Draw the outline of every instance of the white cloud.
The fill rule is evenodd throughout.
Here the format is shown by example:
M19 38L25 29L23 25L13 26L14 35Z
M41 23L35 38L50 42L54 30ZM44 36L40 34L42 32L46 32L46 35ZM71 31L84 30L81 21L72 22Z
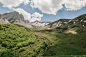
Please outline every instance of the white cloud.
M66 10L77 10L81 9L81 8L86 6L86 0L66 0L64 4L66 5L64 6L68 9Z
M52 14L56 15L57 12L63 8L62 4L64 4L68 11L69 10L77 10L81 9L81 8L86 6L86 0L31 0L30 6L33 8L38 8L41 12L42 10L42 13Z
M14 9L14 7L17 7L22 3L26 5L29 4L30 3L30 5L32 8L37 8L41 11L43 12L41 13L52 14L56 15L58 11L62 9L63 8L62 4L64 4L67 11L68 10L78 10L86 6L86 0L31 0L31 1L31 4L30 2L30 1L30 0L0 0L0 1L3 5L3 7L9 7L7 8L13 9L18 12L24 16L25 20L35 21L36 20L41 20L41 16L42 18L43 16L44 15L36 12L31 15L32 14L28 13L22 9L20 8ZM31 19L31 17L32 17L32 18Z
M32 14L32 19L31 17L30 22L32 22L37 21L35 20L41 21L41 19L43 16L44 15L36 12Z
M42 20L38 18L33 18L35 17L32 18L28 21L33 22L37 20L40 21Z
M42 15L39 13L36 12L32 14L32 19L34 17L35 18L39 18L43 17L43 13Z
M36 20L41 21L41 17L43 17L43 14L38 13L36 12L31 15L32 14L28 13L22 9L20 8L16 8L18 9L13 9L18 12L20 12L18 13L23 15L25 20L30 20L30 22L34 22ZM31 19L31 17L32 17L32 18Z
M9 11L6 12L9 13Z
M63 6L62 5L64 0L31 0L31 4L30 4L32 8L37 8L43 12L43 13L52 14L56 15L57 11L63 8Z
M28 13L22 9L20 8L16 8L18 9L13 9L23 15L25 20L27 20L31 19L31 15L32 14Z
M0 1L3 5L3 7L7 7L11 9L11 8L19 6L22 2L23 3L26 5L31 1L28 0L0 0Z

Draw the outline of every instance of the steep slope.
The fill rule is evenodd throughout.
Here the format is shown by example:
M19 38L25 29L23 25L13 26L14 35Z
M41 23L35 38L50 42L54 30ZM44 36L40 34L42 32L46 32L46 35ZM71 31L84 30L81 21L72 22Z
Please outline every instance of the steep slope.
M46 27L53 28L59 27L60 26L64 24L67 24L68 21L72 19L60 19L56 21L48 24Z
M77 57L81 56L82 57L86 57L86 27L85 23L86 25L85 19L86 21L86 14L84 14L82 15L77 17L73 19L66 21L66 22L68 23L64 23L65 21L61 22L62 20L60 21L61 23L63 25L50 29L36 30L35 29L35 33L39 33L37 34L42 35L46 37L50 42L50 44L48 48L44 54L41 56L53 56L54 57L54 56L58 57L56 56L61 57ZM69 30L69 33L64 33L67 32L68 32ZM58 20L57 22L59 22ZM70 33L71 32L73 33Z
M73 19L60 19L54 22L50 23L44 27L47 28L59 28L57 27L64 28L69 28L67 29L76 28L81 28L85 26L86 26L86 14L82 14L84 15L81 15Z
M24 20L24 19L23 15L18 13L18 12L15 11L10 13L4 13L3 16L2 14L0 18L3 20L7 20L9 22L7 23L14 24L18 24L28 27L32 27L29 21L28 20ZM1 24L5 24L5 22L1 23L3 22L0 22Z
M59 30L63 32L66 31L64 32L72 31L76 31L77 29L84 28L86 25L86 14L82 14L84 15L81 15L75 18L63 23L64 22L58 22L60 23L60 27L57 23L58 26L54 28L57 30Z
M43 52L44 52L45 48L47 47L47 42L44 41L47 39L43 39L45 38L38 35L35 35L30 28L25 27L17 24L18 25L10 24L0 24L0 57L16 57L14 56L21 57L22 56L23 57L27 56L32 57L34 56L35 57L39 54Z
M4 19L0 19L0 24L8 24L9 22L9 21L5 19L4 21Z

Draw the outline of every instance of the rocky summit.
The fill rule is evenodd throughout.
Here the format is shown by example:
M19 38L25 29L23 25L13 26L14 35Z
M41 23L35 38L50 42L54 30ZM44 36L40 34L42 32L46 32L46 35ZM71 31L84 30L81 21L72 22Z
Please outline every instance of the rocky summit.
M0 23L3 24L18 24L22 25L26 27L33 27L29 24L31 23L27 20L24 20L24 19L23 15L18 13L18 12L15 11L10 13L4 13L2 16L0 13Z

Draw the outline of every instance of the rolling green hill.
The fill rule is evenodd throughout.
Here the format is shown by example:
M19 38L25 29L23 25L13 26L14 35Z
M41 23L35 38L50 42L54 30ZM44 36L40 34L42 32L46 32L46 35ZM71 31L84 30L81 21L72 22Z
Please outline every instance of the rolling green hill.
M76 30L77 34L67 33L63 32L59 30L53 29L37 30L35 30L35 33L41 35L45 36L50 42L49 46L48 44L48 49L46 51L42 56L46 57L47 56L53 56L51 57L55 56L58 57L56 56L60 57L64 56L62 57L71 57L72 54L73 56L72 57L76 56L77 57L81 56L84 57L86 57L82 55L86 55L86 27L84 27Z

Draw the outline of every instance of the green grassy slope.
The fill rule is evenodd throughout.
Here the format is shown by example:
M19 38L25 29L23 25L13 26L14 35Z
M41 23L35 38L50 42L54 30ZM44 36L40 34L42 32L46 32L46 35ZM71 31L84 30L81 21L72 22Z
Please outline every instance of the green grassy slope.
M20 26L22 25L14 24L16 25L12 24L0 24L0 57L33 57L31 56L35 57L41 53L44 52L45 49L47 45L47 42L45 40L47 39L43 39L45 38L38 35L35 35L32 30L26 27Z
M60 57L61 55L69 57L68 56L72 57L70 56L73 55L86 55L86 27L79 29L75 32L77 32L77 34L67 33L62 32L58 30L53 29L49 30L45 29L46 30L39 30L41 31L37 30L35 31L36 35L37 33L46 37L50 42L50 44L47 50L43 55L44 56L59 56Z

